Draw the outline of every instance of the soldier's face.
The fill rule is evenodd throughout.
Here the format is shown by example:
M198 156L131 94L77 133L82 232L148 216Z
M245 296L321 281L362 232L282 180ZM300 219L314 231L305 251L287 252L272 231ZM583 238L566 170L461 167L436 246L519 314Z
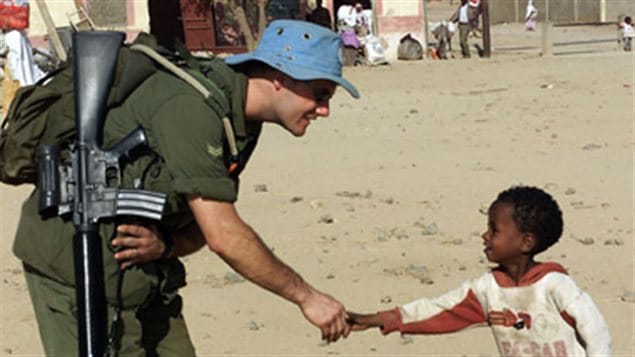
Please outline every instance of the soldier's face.
M327 117L330 113L329 103L336 89L336 85L330 81L324 80L300 81L289 79L285 86L288 91L288 96L285 97L283 105L279 112L280 124L295 136L303 136L311 121L321 117Z

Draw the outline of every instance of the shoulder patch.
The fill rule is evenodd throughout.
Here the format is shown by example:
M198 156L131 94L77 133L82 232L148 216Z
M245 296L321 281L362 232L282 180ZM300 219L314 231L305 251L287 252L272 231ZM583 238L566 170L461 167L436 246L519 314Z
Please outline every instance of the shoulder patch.
M215 147L210 144L207 144L207 152L214 157L218 158L222 156L223 152L222 146L220 147Z

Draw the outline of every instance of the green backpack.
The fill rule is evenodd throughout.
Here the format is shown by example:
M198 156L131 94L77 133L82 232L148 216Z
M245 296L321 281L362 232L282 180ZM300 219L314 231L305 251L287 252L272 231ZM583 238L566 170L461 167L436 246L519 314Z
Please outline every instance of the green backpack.
M0 181L12 185L18 185L28 183L37 184L37 163L35 157L36 148L40 145L58 145L62 148L68 148L75 138L75 124L72 58L63 67L46 76L36 84L20 88L11 103L1 128L0 137ZM164 51L160 55L154 38L146 34L140 34L133 44L122 46L119 52L116 73L107 101L107 110L121 104L138 86L159 69L163 68L187 82L203 95L205 102L213 108L222 117L231 157L237 157L238 152L231 124L227 116L229 112L229 103L223 92L199 70L199 62L183 49L181 59ZM187 62L188 67L177 66L173 63L175 59ZM216 92L219 96L211 97L210 91Z

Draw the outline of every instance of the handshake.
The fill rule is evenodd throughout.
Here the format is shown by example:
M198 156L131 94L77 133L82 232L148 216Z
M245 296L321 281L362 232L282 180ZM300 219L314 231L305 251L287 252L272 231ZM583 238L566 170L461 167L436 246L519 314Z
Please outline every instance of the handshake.
M349 311L347 311L348 318L347 319L347 323L349 326L351 331L362 331L367 329L376 327L381 328L383 324L382 323L379 313L367 314L360 314Z

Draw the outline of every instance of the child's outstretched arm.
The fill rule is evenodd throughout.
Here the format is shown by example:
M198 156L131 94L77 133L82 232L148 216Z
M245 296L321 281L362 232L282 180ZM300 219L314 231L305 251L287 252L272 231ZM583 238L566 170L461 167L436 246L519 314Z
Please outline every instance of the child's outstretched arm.
M380 317L378 313L370 314L360 314L348 311L347 312L348 318L347 322L351 325L351 331L362 331L370 328L377 327L382 328L382 323Z

